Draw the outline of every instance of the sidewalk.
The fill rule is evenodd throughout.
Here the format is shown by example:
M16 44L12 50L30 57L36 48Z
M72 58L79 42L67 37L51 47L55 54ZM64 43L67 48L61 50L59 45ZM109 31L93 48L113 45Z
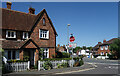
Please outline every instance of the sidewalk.
M76 71L81 70L92 68L96 68L95 67L94 65L85 63L85 64L79 67L71 67L58 69L45 70L37 71L39 70L34 70L21 72L15 72L3 75L4 76L20 76L18 75L23 76L26 75L24 76L28 75L30 76L39 75L50 75L58 73L70 72L74 71L78 72ZM23 75L21 75L21 74L22 74Z

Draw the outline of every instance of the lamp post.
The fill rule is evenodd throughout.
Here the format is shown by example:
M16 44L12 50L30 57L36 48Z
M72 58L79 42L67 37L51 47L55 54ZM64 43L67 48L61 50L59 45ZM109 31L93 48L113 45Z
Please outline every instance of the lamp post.
M69 53L69 47L68 49L69 43L69 28L70 24L68 24L67 27L67 32L68 36L67 37L68 41L67 48L67 53Z

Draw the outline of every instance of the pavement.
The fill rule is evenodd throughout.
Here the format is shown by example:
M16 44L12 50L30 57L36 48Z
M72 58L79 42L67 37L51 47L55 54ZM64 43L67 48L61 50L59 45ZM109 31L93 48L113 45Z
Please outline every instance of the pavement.
M67 74L76 72L80 71L78 72L83 71L94 69L97 67L93 64L83 63L85 64L79 67L73 67L63 68L57 69L45 70L37 71L39 70L34 70L19 72L15 72L7 74L2 75L5 76L28 76L26 75L31 76L37 76L35 75L40 76L42 75L44 76L48 75L46 76L50 75L61 74Z

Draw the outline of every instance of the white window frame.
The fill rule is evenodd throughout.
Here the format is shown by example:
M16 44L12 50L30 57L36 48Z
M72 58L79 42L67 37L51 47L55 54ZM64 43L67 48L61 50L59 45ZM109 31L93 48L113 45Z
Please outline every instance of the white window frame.
M50 31L46 30L39 29L39 38L45 39L49 39L49 32ZM44 36L43 38L43 33L41 38L41 30L42 32L42 33L46 31L47 33L46 37ZM44 33L44 35L45 35L45 34Z
M105 50L108 50L108 45L105 45Z
M27 32L23 32L23 39L27 39L28 39L28 32ZM27 37L25 38L25 33L26 33Z
M49 49L47 48L43 48L43 56L44 58L44 53L48 52L47 53L47 57L45 58L49 58Z
M103 46L99 47L102 49L100 50L103 50Z
M16 31L7 30L6 33L6 38L12 38L16 38ZM10 32L10 36L11 37L8 37L8 32ZM11 32L14 32L14 37L12 37L12 33Z

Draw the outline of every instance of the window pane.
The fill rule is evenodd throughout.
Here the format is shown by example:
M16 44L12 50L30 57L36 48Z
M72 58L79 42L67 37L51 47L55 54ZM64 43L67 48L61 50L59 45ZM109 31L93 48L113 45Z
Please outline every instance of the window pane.
M15 59L15 51L13 51L12 55L12 59Z
M43 18L43 25L45 25L45 18Z
M8 30L8 37L10 37L10 32Z
M11 59L11 51L8 51L8 59Z
M11 32L11 37L14 37L14 32Z

